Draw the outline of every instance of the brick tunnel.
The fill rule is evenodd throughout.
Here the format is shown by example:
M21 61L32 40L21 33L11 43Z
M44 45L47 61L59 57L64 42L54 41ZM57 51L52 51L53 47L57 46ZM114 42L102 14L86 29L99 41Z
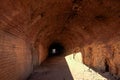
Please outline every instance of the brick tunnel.
M0 80L120 80L120 0L0 0Z

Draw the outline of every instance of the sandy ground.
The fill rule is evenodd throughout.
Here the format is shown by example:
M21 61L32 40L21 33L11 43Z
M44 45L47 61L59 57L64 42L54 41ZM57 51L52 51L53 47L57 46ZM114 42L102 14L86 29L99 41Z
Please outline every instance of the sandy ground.
M82 58L79 57L82 55L78 55L79 59L75 58L76 59L73 59L73 55L72 54L67 56L66 57L62 56L57 57L57 56L49 58L45 61L35 70L34 71L31 76L28 80L115 80L111 77L110 77L109 73L105 73L103 74L104 76L101 75L97 72L92 69L91 69L82 63ZM106 78L104 77L105 75L106 77Z

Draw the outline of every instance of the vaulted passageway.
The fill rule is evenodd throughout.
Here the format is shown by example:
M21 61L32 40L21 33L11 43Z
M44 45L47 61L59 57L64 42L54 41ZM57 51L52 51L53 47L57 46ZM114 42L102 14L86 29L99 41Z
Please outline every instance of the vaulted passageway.
M48 72L47 73L48 77L49 76L61 75L61 69L66 70L63 73L64 75L59 78L61 79L67 79L71 77L74 79L75 74L70 73L73 69L76 71L81 71L81 69L77 67L81 61L80 55L82 56L83 65L90 68L96 72L100 75L108 79L107 74L111 75L110 79L114 78L118 80L120 79L120 7L120 0L1 0L0 3L0 80L23 80L30 79L34 78L34 72L35 76L40 74L40 78L45 79L41 74L44 73L44 70L40 70L47 67ZM68 55L72 55L72 60L66 59ZM71 70L68 62L73 65ZM52 70L47 66L50 66L53 70L55 67L55 71L51 71ZM38 73L35 73L36 69L38 69ZM79 79L81 76L76 75ZM77 65L76 61L79 61ZM84 78L90 78L89 76ZM78 55L77 53L82 53ZM51 73L49 74L49 69ZM33 75L30 77L31 73ZM58 75L56 72L57 69ZM50 65L52 64L55 66ZM67 74L64 74L66 72ZM89 69L88 72L89 74Z

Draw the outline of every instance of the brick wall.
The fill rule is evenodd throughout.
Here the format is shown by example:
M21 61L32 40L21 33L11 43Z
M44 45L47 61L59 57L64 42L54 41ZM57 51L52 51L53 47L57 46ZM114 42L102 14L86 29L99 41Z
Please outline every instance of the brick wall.
M12 35L12 34L1 31L0 32L0 80L23 80L27 78L30 74L32 70L32 59L30 47L28 43L24 40L19 38L16 36Z

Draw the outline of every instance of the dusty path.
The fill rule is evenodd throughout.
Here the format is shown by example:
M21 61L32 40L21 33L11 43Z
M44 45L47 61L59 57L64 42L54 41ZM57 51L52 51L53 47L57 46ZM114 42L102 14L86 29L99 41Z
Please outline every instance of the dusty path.
M30 78L29 80L73 80L72 76L70 72L67 64L64 57L52 57L54 58L50 58L48 59L35 70L33 74Z
M96 72L83 64L82 61L77 60L77 61L73 59L73 55L69 55L71 56L67 56L66 58L62 56L58 57L55 57L49 58L44 62L36 69L28 80L112 80L114 79L109 79L102 76L97 72Z

